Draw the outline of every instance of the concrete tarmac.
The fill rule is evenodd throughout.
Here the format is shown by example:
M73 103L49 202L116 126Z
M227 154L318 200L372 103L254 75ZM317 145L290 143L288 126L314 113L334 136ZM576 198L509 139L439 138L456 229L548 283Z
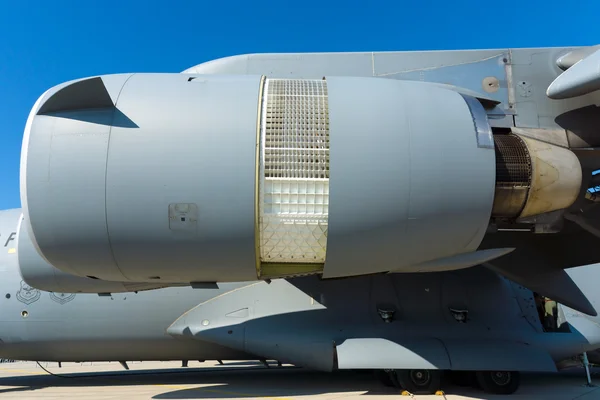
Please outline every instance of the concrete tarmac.
M274 400L301 399L327 400L334 399L352 399L359 400L404 398L397 389L386 387L373 378L371 373L353 372L349 371L331 374L312 372L289 366L278 367L273 363L269 369L256 362L227 362L223 365L213 362L202 363L190 361L188 368L181 368L181 362L129 362L130 371L126 371L119 363L64 363L60 369L57 363L40 363L43 367L56 376L50 375L34 362L0 363L0 399L89 399L255 399L269 398ZM515 394L508 396L488 395L477 389L447 385L444 396L431 396L415 395L415 399L530 399L561 400L572 399L583 400L600 399L600 370L593 370L593 383L599 387L587 387L583 369L575 368L556 374L523 374L521 387Z

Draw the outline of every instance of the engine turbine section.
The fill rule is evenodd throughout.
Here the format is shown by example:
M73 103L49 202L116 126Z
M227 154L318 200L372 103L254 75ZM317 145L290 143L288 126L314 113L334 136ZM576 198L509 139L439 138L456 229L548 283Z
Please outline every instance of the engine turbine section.
M494 136L496 152L496 191L492 215L496 218L516 221L525 218L567 208L573 204L580 193L582 178L582 171L580 162L576 155L568 149L533 139L512 134L499 134Z
M260 76L232 76L173 74L121 74L83 79L59 85L42 95L31 112L25 131L21 163L21 197L29 233L36 250L53 266L68 273L113 281L173 283L240 281L318 273L327 278L385 272L475 251L481 242L495 207L496 159L493 135L482 106L475 98L438 85L376 78L328 77L321 80L271 79Z

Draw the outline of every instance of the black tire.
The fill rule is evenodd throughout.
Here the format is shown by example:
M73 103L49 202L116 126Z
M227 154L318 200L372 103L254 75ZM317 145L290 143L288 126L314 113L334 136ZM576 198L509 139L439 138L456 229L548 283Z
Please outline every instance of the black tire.
M395 387L395 386L391 378L390 373L384 370L375 370L374 373L375 376L384 386L389 387Z
M413 394L434 394L441 389L442 371L438 370L415 369L411 370L400 370L396 371L398 380L402 388Z
M397 374L395 370L384 370L388 375L392 383L393 387L397 388L398 389L402 389L402 387L398 379Z
M520 384L520 373L517 371L477 371L476 374L477 380L483 391L493 394L513 394L518 388Z

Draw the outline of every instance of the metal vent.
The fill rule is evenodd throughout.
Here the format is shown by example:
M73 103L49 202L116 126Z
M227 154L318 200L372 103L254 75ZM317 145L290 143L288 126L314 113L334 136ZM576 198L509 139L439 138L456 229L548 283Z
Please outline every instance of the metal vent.
M292 178L329 179L329 122L326 80L269 80L266 92L265 138L264 149L264 177L269 178Z
M494 135L496 162L496 184L495 195L492 214L494 217L513 218L518 216L525 207L531 184L532 174L532 168L530 156L526 145L522 139L515 135L510 134L506 135L502 134Z
M525 186L529 187L531 183L532 171L530 156L525 143L518 136L509 134L510 135L494 135L496 162L496 184L504 186Z
M329 196L329 118L327 84L325 80L267 79L265 83L261 124L260 170L259 181L259 232L260 262L265 263L290 263L317 264L324 263L326 246Z

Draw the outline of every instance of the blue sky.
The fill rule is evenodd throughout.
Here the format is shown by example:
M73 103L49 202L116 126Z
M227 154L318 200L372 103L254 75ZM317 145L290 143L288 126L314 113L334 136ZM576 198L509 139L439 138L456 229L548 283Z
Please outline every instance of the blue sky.
M19 188L19 162L23 129L30 109L39 95L50 87L65 81L92 75L131 72L178 72L201 62L224 56L253 52L374 51L591 45L600 43L600 1L590 0L568 3L556 1L489 2L465 0L453 2L432 0L379 2L327 1L267 2L135 1L35 1L16 0L2 2L0 14L0 113L2 146L0 152L2 184L0 188L0 209L20 207Z

